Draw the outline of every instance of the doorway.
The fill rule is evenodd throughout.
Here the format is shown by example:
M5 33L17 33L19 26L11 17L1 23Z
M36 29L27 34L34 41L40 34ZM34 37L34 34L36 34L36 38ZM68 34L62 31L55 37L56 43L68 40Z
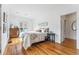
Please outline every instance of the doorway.
M76 20L77 16L76 18L76 12L74 12L69 14L63 15L61 17L61 44L65 46L66 47L74 49L76 49L76 30L77 32L76 27Z

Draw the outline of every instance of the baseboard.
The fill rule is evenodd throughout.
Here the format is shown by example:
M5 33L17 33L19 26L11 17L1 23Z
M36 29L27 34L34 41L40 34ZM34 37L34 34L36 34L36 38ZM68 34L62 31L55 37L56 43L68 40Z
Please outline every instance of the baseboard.
M77 39L68 38L64 38L64 39L75 40Z
M7 49L7 45L4 50L3 55L6 55Z
M7 51L8 41L4 50L3 55L5 55Z

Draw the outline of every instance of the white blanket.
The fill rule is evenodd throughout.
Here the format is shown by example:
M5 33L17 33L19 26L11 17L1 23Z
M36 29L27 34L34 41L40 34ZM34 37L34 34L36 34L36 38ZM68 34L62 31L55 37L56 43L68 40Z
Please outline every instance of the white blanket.
M37 42L44 41L45 40L45 36L48 35L46 33L36 32L29 32L22 34L23 36L22 35L23 39L23 47L26 49L32 45L32 44ZM35 36L36 36L36 37L35 38Z

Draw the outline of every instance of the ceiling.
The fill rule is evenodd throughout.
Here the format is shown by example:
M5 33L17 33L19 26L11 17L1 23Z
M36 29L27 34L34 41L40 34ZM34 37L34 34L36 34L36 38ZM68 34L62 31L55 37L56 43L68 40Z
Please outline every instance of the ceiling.
M67 9L65 8L69 9L67 8L78 7L79 5L75 5L71 4L73 5L67 4L4 4L4 6L8 9L9 13L20 16L28 17L32 17L33 18L38 17L36 16L37 14L40 18L40 15L42 19L43 15L46 16L50 14L53 14L58 12L62 12L62 11Z

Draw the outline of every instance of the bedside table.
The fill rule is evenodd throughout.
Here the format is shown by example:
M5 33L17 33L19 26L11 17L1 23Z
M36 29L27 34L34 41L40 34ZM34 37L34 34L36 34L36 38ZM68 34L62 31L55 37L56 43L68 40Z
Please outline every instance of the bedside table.
M49 41L51 41L55 43L55 33L48 33L47 36Z

